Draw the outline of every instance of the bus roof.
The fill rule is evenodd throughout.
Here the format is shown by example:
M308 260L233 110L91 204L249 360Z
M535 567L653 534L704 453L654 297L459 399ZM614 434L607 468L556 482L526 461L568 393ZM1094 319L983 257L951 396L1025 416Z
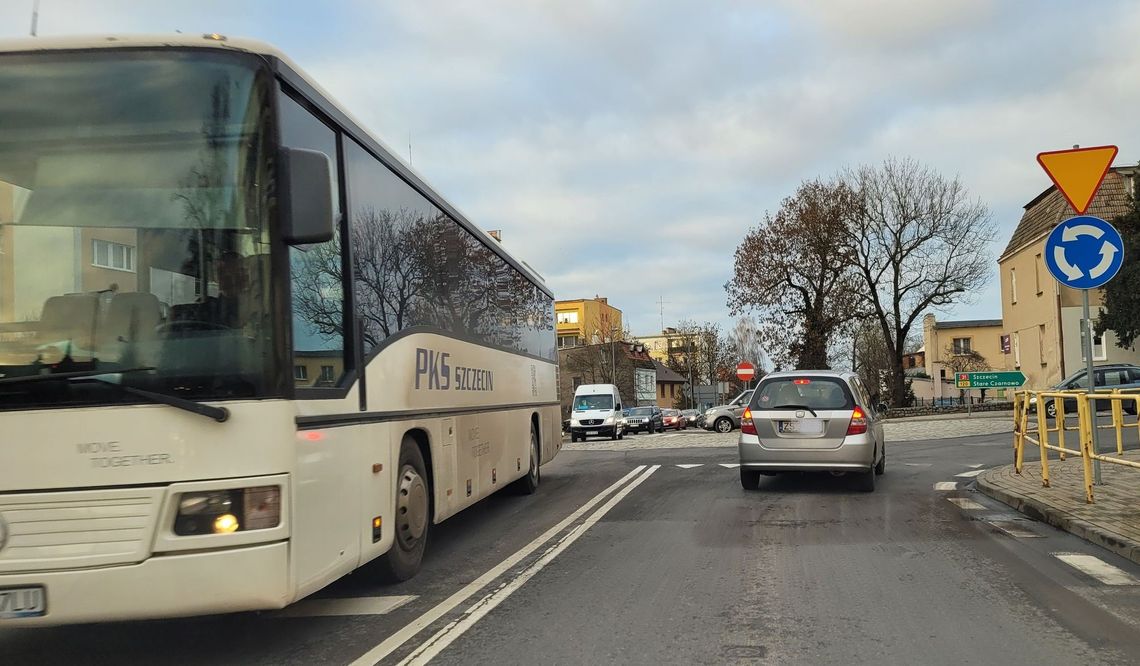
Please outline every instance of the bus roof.
M400 173L431 200L479 238L485 245L508 261L514 268L524 274L542 291L553 298L553 294L545 284L545 280L538 272L506 250L495 238L474 224L457 208L438 193L425 178L386 144L380 140L287 56L273 45L257 40L213 34L153 34L149 35L109 35L23 38L0 40L0 53L18 53L96 49L162 48L201 48L245 52L269 58L284 66L285 71L293 77L299 78L311 91L301 90L303 94L315 93L320 99L309 99L324 111L329 112L345 131L372 150L381 152L383 159L391 161Z

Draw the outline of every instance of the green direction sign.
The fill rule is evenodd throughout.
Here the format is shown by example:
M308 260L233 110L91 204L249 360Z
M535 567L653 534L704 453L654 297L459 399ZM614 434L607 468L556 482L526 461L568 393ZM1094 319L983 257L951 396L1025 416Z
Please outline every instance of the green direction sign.
M995 371L991 372L968 372L956 373L956 384L958 389L983 389L1021 387L1025 382L1027 377L1020 371Z

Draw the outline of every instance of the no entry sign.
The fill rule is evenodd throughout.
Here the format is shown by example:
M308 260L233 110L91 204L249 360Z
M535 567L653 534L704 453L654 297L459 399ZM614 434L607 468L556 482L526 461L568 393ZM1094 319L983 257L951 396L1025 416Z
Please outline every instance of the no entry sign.
M753 365L746 361L741 361L736 368L736 376L742 381L751 381L755 376L755 369Z

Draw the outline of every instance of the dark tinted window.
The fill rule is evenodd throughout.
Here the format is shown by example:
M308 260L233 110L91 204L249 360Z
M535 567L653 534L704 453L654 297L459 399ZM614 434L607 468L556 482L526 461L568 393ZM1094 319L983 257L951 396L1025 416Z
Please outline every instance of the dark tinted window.
M609 409L613 409L613 400L611 395L585 395L579 396L575 399L575 410L580 411L590 410Z
M342 250L339 224L330 242L290 248L290 264L292 276L292 291L294 367L302 366L306 368L304 379L294 372L294 384L299 387L334 387L344 372L344 337L345 323ZM282 94L280 101L281 142L286 146L320 151L332 159L334 218L339 220L339 198L336 182L337 135L332 129L293 99Z
M788 377L766 379L757 390L752 402L752 409L773 409L806 408L821 410L852 409L854 405L852 394L842 379L831 377Z
M653 414L654 409L646 407L648 408L636 408L629 410L630 415L641 416L649 416Z
M366 353L376 348L386 338L410 326L426 326L464 335L482 342L553 359L555 351L553 301L489 247L420 194L361 146L347 141L345 153L351 206L350 223L354 260L355 292L365 324L364 342Z

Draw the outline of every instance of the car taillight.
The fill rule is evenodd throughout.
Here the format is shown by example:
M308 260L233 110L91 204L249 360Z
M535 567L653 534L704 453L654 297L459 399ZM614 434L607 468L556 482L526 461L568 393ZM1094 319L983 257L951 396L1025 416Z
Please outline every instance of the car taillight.
M857 435L866 433L868 428L868 422L865 414L859 407L855 407L851 419L846 435Z
M750 408L747 408L742 415L741 420L741 433L744 434L756 435L757 433L753 420Z

